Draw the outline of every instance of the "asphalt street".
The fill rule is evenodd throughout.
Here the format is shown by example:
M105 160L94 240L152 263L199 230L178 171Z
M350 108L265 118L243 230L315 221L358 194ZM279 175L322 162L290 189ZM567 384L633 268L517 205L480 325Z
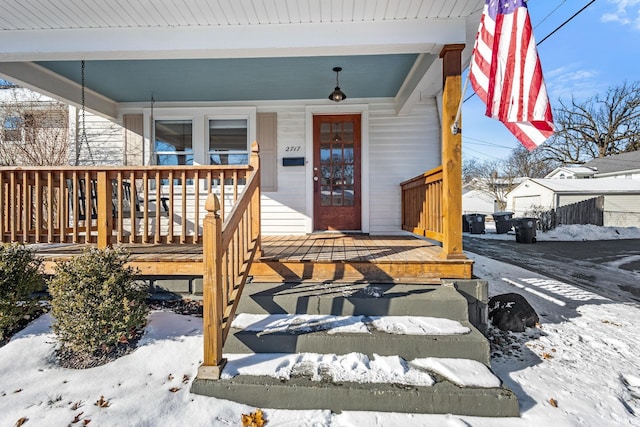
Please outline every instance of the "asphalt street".
M640 240L574 241L539 241L535 243L517 243L514 236L513 241L488 239L473 236L465 233L463 240L464 250L496 260L515 265L560 281L598 294L619 302L627 302L640 303Z

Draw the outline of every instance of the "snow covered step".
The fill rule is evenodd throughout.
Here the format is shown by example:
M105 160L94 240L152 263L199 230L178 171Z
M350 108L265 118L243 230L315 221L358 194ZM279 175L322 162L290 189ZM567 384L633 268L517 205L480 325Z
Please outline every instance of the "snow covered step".
M292 409L329 409L335 412L348 410L423 413L446 413L477 416L519 416L518 400L511 391L503 387L500 380L483 364L473 360L442 358L419 358L409 361L397 356L381 356L376 354L371 357L358 353L342 355L328 354L300 353L296 354L227 354L228 362L223 371L222 379L216 381L195 379L192 385L192 392L224 399L234 400L257 407Z
M235 318L224 348L224 353L325 353L346 354L354 352L362 353L370 357L374 354L387 355L399 355L406 359L412 359L424 357L470 358L489 366L489 344L483 335L469 322L439 318L398 316L340 316L318 315L254 315L242 313Z
M293 283L277 284L251 283L245 287L237 312L256 314L320 314L344 316L361 315L396 316L407 315L440 317L463 321L468 320L468 303L466 298L457 291L453 285L366 284L362 283L335 283Z

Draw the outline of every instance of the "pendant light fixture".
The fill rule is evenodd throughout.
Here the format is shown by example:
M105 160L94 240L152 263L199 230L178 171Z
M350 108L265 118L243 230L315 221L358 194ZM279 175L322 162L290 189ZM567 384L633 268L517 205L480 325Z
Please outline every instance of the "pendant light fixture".
M339 86L338 73L343 70L342 69L341 67L334 67L332 71L336 72L336 86L333 92L330 94L328 98L333 101L338 102L339 102L347 98L347 96L341 90Z

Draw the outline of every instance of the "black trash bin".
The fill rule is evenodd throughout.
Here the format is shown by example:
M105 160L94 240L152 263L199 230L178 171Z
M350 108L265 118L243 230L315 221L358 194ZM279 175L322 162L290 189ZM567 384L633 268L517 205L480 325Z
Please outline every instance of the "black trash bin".
M469 222L468 221L467 216L468 215L464 214L462 216L462 231L465 232L470 232Z
M494 220L497 234L502 234L506 233L511 230L512 226L512 222L513 212L496 212L492 214Z
M474 213L476 214L466 214L469 225L470 233L473 234L485 234L485 219L486 215L480 214Z
M536 243L536 218L516 218L511 221L515 230L516 240L519 243Z

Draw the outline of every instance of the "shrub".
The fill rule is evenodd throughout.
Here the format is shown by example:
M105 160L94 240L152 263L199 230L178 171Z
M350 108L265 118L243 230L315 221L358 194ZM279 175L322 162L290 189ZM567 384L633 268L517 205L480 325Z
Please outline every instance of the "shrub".
M22 244L0 244L0 341L4 340L7 335L17 327L21 320L27 319L38 310L38 300L33 297L33 293L42 290L44 282L40 269L43 261L36 258L33 252Z
M48 283L51 296L52 313L56 320L53 329L61 343L60 352L73 354L79 357L99 357L113 351L120 345L125 344L139 336L146 322L148 308L145 303L146 293L136 281L135 272L132 268L124 266L130 255L122 248L114 249L89 249L78 256L57 266L55 274Z

